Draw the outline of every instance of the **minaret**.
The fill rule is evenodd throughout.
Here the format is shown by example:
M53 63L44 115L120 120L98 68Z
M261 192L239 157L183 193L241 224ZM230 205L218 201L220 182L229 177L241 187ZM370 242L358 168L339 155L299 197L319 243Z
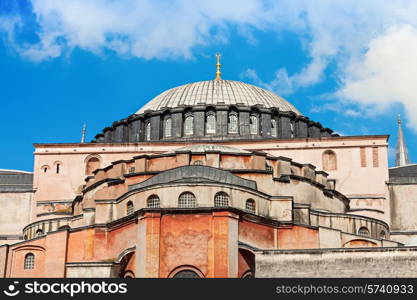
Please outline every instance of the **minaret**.
M82 132L81 143L85 143L85 138L86 128L86 124L84 124L82 130Z
M402 129L402 122L399 114L398 117L398 139L396 149L396 166L404 166L409 164L410 162L409 161L407 148L404 139L404 137Z
M216 54L216 62L217 60L216 67L216 71L215 76L216 74L215 80L221 80L221 69L220 71L221 67L220 60L221 54L217 53Z

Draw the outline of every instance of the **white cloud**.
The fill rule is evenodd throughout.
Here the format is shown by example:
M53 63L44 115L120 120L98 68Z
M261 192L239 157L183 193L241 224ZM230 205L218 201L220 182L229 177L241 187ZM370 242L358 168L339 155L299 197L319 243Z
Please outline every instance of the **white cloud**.
M401 26L393 26L384 34L372 40L366 53L356 61L352 60L347 66L347 71L343 80L343 86L337 93L338 96L381 111L385 110L393 103L400 102L405 106L410 125L417 129L417 29L407 25Z
M206 0L192 1L188 0L172 1L132 0L115 1L111 0L92 0L88 1L80 0L63 1L47 0L32 0L33 10L40 28L38 33L39 43L19 45L18 50L23 56L35 61L54 58L72 50L76 47L98 54L102 53L106 50L111 50L122 56L131 57L141 57L146 59L157 58L184 57L189 59L192 55L192 48L198 45L205 45L212 42L227 42L227 25L231 24L241 27L241 33L250 34L246 27L260 28L268 16L263 13L263 3L255 0L248 0L244 1L234 0L223 1L219 0Z
M99 55L110 49L122 57L159 58L192 58L195 47L227 42L231 26L251 43L256 44L255 30L267 30L276 32L291 31L299 36L309 62L297 72L291 74L284 66L276 66L275 78L269 82L263 81L254 70L248 70L243 74L256 83L281 94L289 94L301 87L310 86L322 81L330 64L336 66L336 73L332 74L340 84L340 90L336 92L329 108L337 106L351 116L360 116L361 112L368 114L378 114L395 102L404 104L412 121L413 128L417 130L417 100L413 82L416 77L416 55L417 1L409 0L384 1L376 0L361 1L357 0L344 1L324 0L319 1L303 0L294 1L286 0L227 0L163 0L159 1L149 0L70 0L66 1L46 0L31 0L36 21L39 28L36 33L40 41L33 43L17 43L15 36L23 24L18 15L0 19L0 31L5 32L9 42L23 56L35 61L40 61L69 54L76 47Z

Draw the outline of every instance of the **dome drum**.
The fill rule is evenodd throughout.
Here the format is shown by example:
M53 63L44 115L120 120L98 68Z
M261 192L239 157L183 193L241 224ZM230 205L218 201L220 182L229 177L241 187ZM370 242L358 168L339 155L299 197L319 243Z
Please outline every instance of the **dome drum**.
M115 122L109 127L104 128L103 132L97 135L93 141L99 143L121 143L154 141L201 140L211 140L216 139L220 140L255 139L285 139L330 137L335 135L331 129L323 128L321 124L310 120L306 117L291 111L281 111L276 108L267 108L260 106L223 105L204 105L186 106L171 108L163 108L158 111L146 110L139 114L135 114L125 119Z

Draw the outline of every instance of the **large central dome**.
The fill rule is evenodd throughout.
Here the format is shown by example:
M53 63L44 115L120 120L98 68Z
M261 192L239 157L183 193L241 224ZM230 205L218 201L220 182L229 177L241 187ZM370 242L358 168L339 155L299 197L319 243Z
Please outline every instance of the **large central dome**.
M302 115L294 106L284 99L273 93L258 87L238 81L226 80L210 80L208 81L194 82L170 89L162 93L154 98L140 109L136 114L141 114L147 110L157 111L167 108L172 108L188 106L205 105L242 105L251 107L257 105L266 108L277 108L281 111L291 111L298 115Z

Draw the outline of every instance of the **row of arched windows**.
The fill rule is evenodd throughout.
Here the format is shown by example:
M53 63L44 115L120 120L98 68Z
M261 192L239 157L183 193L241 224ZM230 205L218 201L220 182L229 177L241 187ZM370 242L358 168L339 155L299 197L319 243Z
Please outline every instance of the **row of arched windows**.
M211 112L206 113L205 124L205 132L207 135L216 134L217 122L215 112L209 111ZM239 134L239 118L237 112L230 112L228 116L228 123L227 130L228 134ZM190 113L185 115L183 127L184 128L183 132L184 136L189 136L194 134L194 116ZM259 118L256 114L251 114L249 120L249 134L254 135L259 134L260 130L259 122ZM172 119L173 118L169 117L163 120L163 138L169 138L173 136L172 131ZM273 118L271 121L271 137L277 137L278 135L277 121ZM145 125L145 140L151 140L151 123L147 122Z
M55 164L54 165L55 173L58 174L60 173L62 165L62 162L58 161L57 161L53 163ZM47 173L51 168L50 169L49 165L43 165L41 168L41 170L45 173Z
M368 237L370 236L370 232L368 228L364 226L363 226L361 227L360 227L358 231L358 235L365 236L363 237ZM379 235L379 238L382 239L386 239L386 232L383 230L382 229Z
M179 196L178 201L178 208L194 208L197 206L197 202L196 198L194 194L190 192L184 192ZM230 206L230 198L228 194L224 192L218 192L214 198L214 207L226 207ZM150 195L147 200L147 208L160 208L160 198L156 195ZM245 208L248 212L255 213L256 211L256 207L255 200L250 198L246 200ZM126 211L127 215L134 214L134 206L132 201L129 201L126 206Z

